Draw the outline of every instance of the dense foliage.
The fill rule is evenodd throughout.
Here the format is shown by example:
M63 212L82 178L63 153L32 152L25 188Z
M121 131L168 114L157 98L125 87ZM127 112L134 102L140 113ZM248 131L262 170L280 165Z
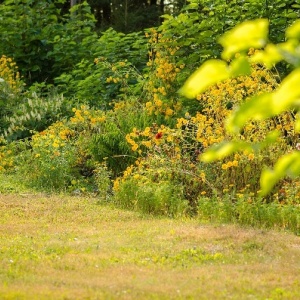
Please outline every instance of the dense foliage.
M164 20L160 26L124 34L112 28L100 32L94 12L86 1L74 6L66 13L64 0L46 1L5 1L1 4L0 41L0 123L1 127L0 170L17 178L21 176L25 185L41 190L67 191L74 194L89 193L111 199L120 206L150 213L173 216L189 214L199 214L206 218L214 205L219 219L223 204L230 214L227 219L244 217L242 210L257 210L259 203L271 203L280 216L280 206L291 207L296 214L300 199L300 182L284 178L275 185L270 195L260 198L260 174L265 166L273 166L280 157L298 147L298 133L295 129L296 110L289 108L262 120L248 121L236 135L226 130L226 120L236 108L247 104L250 98L280 90L292 68L300 65L296 34L285 50L289 59L280 58L259 60L257 51L268 43L260 44L262 39L279 45L284 42L286 29L299 17L299 2L295 1L217 0L213 1L191 0L175 15L175 10L162 16ZM220 160L207 163L202 160L202 154L210 147L231 140L235 149L242 147L240 152L222 156ZM251 30L242 35L233 29L238 23L262 17ZM300 224L299 217L288 223L284 217L279 224L298 231ZM252 33L254 37L246 46L241 42ZM190 79L185 81L199 65L203 66ZM268 134L274 130L280 131L280 137ZM270 147L266 147L269 140L275 141ZM263 36L259 35L260 29L265 30ZM228 210L228 202L233 206L232 210Z

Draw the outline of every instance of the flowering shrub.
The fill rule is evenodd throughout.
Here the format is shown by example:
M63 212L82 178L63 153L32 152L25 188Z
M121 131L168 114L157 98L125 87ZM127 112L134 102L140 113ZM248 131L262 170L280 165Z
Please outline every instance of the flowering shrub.
M3 130L3 134L8 141L23 139L23 138L30 137L34 131L42 131L58 120L71 114L71 103L63 95L59 95L55 92L50 95L42 97L35 92L29 93L24 93L23 99L16 105L11 113L4 116L3 119L7 126Z
M17 65L12 59L4 55L0 56L0 124L2 128L5 128L7 124L3 119L3 116L11 114L13 106L18 103L20 94L22 90L23 84L20 78L20 74L19 74Z
M166 37L161 33L158 32L153 28L146 32L146 37L148 38L149 48L148 54L149 60L147 64L149 71L149 77L145 84L144 91L145 89L147 100L146 104L146 109L149 114L155 116L158 121L161 116L163 120L169 120L178 114L181 110L182 106L178 101L177 89L178 89L177 77L181 70L185 67L184 63L178 62L175 56L176 52L180 49L179 46L174 47L171 43L172 39Z
M17 65L16 64L11 58L7 57L3 54L0 59L0 73L1 83L5 82L6 84L6 88L9 88L12 92L17 93L21 91L22 84L20 81L20 75L17 69L18 69Z
M274 129L282 132L282 137L277 137L277 142L272 148L254 151L247 149L216 162L209 164L199 161L200 156L206 148L232 138L225 130L225 120L234 108L245 101L254 94L266 92L274 90L278 85L276 78L272 73L261 67L253 65L250 76L241 76L234 79L229 79L212 87L202 94L197 96L199 103L199 110L193 115L187 113L182 117L178 117L174 127L154 124L141 130L134 128L130 133L126 135L126 139L132 150L140 155L137 161L126 169L123 175L114 181L114 190L119 201L131 198L137 209L142 204L138 201L145 202L144 197L140 196L138 186L155 186L165 182L174 187L180 187L180 196L177 203L179 206L188 203L189 209L184 210L192 212L196 210L198 199L205 195L210 196L231 195L232 202L248 192L255 196L259 189L259 175L264 165L274 163L282 153L289 151L295 146L296 138L294 131L294 117L292 112L287 112L272 119L260 122L258 127L256 122L249 122L239 136L240 140L259 143L265 139L269 132ZM128 197L129 185L136 193ZM164 203L163 199L159 200Z
M8 146L6 141L2 138L0 136L0 172L6 172L12 169L14 165L14 161L15 159L14 157L15 153L13 153L12 149Z
M33 186L43 189L55 189L60 190L71 184L72 180L76 179L76 174L72 168L76 162L76 156L75 149L73 146L72 139L75 134L73 130L70 130L65 122L59 122L55 123L45 130L32 136L32 140L30 144L32 149L30 156L31 162L30 176L30 181Z
M43 131L34 133L30 141L23 141L30 150L25 151L19 156L20 160L15 169L22 173L27 174L26 179L29 185L42 189L71 190L89 191L96 190L103 195L108 191L111 184L111 176L117 174L127 166L129 161L131 163L135 157L134 153L130 148L125 139L126 130L130 131L132 123L139 124L144 124L142 114L136 115L136 110L132 103L124 102L116 102L113 110L106 112L100 110L92 109L85 105L73 109L73 116L68 119L56 122Z
M18 165L17 169L24 173L27 173L26 179L28 184L40 189L53 190L73 190L78 189L85 191L95 185L92 178L94 170L101 168L91 156L84 142L91 134L99 124L103 123L105 119L102 112L91 110L84 106L72 109L75 115L68 120L57 121L43 131L35 133L29 142L25 141L24 143L29 144L30 151L25 152L21 155L22 159ZM30 165L30 170L27 166Z

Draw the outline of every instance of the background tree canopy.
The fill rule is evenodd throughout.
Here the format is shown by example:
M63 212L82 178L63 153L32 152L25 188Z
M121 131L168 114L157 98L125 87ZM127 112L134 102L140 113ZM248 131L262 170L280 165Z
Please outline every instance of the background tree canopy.
M127 32L138 31L144 28L155 26L158 26L161 22L160 16L166 13L178 13L186 3L186 0L89 0L88 2L92 9L97 21L97 27L101 29L112 27L118 31ZM71 1L71 6L83 2L79 0ZM63 7L67 10L69 2Z

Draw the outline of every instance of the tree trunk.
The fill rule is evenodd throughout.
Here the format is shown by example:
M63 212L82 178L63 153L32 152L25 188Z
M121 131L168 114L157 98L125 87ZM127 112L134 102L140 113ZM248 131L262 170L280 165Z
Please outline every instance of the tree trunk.
M108 2L104 4L103 4L102 8L103 12L103 19L106 24L109 24L111 21L111 10L110 3Z
M70 3L71 8L72 7L77 4L77 0L71 0Z
M164 14L164 0L160 0L160 13L163 14Z
M124 18L125 20L124 19L125 31L126 31L128 24L128 0L125 0L125 5Z

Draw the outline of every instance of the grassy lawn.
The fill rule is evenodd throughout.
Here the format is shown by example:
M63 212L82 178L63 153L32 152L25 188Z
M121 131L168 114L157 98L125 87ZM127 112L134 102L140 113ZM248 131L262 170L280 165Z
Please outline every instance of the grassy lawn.
M131 212L119 210L110 206L97 203L95 199L87 199L74 197L40 196L27 194L19 195L0 195L0 299L236 299L300 299L300 238L290 233L244 228L233 225L222 225L202 224L196 220L176 220L146 216Z

